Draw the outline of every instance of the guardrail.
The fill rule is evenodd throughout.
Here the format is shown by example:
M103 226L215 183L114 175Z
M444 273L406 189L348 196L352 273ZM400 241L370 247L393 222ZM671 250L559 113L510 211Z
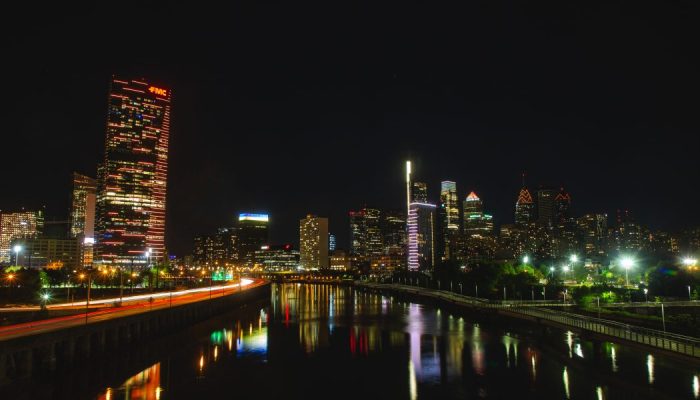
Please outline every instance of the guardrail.
M523 308L513 307L511 311L559 323L563 325L570 326L634 342L648 345L695 357L700 357L700 339L622 323L614 321L579 315L570 313L530 307Z
M438 299L452 303L481 308L506 311L511 313L525 315L539 319L555 322L565 326L572 327L658 348L694 357L700 357L700 339L691 337L617 322L613 321L555 310L539 308L543 306L557 305L562 306L561 302L545 303L489 301L484 299L461 295L447 291L393 284L372 284L363 282L361 286L376 289L392 289L411 294Z

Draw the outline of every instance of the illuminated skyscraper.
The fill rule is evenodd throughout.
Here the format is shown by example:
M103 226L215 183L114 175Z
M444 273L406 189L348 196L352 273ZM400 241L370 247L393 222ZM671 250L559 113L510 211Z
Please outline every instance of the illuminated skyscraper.
M96 180L87 176L75 173L73 175L73 184L71 214L71 236L78 240L80 248L80 255L82 266L90 266L93 261L93 248L95 240L96 185Z
M412 181L412 175L411 162L407 160L406 167L407 209L408 213L407 222L407 262L409 270L417 270L421 268L432 268L435 264L435 248L434 231L435 205L427 203L427 186L425 183Z
M467 236L479 235L480 236L487 236L493 234L493 224L492 215L484 213L482 200L472 190L465 200L463 204L464 231Z
M329 247L329 252L332 252L336 250L336 246L337 246L336 242L336 238L334 234L330 234L329 232L329 239L328 237Z
M300 248L299 252L300 258L300 265L306 269L329 269L328 234L328 219L311 215L307 215L307 217L300 220Z
M523 186L519 193L515 208L515 221L516 225L524 225L535 221L535 205L532 196L527 188L528 187Z
M94 238L95 213L96 191L96 180L87 176L75 173L73 175L73 185L71 215L71 236L79 238Z
M586 214L577 219L578 230L581 236L584 254L588 258L600 258L606 256L608 252L608 233L607 214Z
M418 249L417 214L411 206L413 200L412 191L412 165L411 161L406 161L405 177L406 187L406 201L407 217L406 221L407 241L406 239L407 249L406 253L407 257L407 266L409 270L419 270Z
M384 249L381 225L381 214L380 210L366 207L358 211L352 211L349 213L350 219L351 254L356 257L361 261L371 261L372 257L377 257L383 254Z
M396 211L385 211L383 215L382 233L384 245L384 249L383 253L391 258L393 263L399 268L406 268L406 216L404 212Z
M171 90L150 84L144 80L112 78L109 96L104 160L98 171L96 242L95 263L133 266L144 265L148 262L146 255L150 248L150 261L155 262L165 260L165 222Z
M442 252L441 256L443 260L454 259L454 251L456 243L456 237L460 229L459 207L456 183L452 181L441 181L440 204L440 212L441 248Z
M561 224L569 219L569 209L571 205L571 195L567 192L561 187L559 192L556 196L554 200L554 222L557 224Z
M36 238L41 234L44 226L44 214L41 209L36 211L0 212L0 263L10 263L13 259L16 263L17 254L13 254L11 244L14 239L28 238Z
M543 188L538 190L537 195L538 222L544 226L552 226L555 224L556 210L556 198L559 193L556 189Z
M269 224L269 214L243 213L239 214L236 232L238 243L238 258L241 263L249 267L255 266L258 263L255 257L256 251L261 249L262 246L268 244L269 240L268 228Z

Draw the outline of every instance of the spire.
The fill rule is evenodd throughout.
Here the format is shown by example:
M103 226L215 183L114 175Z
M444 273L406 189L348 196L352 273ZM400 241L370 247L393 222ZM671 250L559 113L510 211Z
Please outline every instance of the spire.
M474 191L471 191L468 196L467 195L466 201L476 201L480 200L479 198Z

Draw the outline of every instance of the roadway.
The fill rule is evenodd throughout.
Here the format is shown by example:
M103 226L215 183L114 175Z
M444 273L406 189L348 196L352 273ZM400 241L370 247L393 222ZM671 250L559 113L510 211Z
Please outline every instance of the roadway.
M151 311L220 297L259 286L264 284L264 280L253 280L243 278L240 283L177 291L122 297L120 307L105 307L119 301L120 297L90 301L90 306L100 306L97 310L90 309L82 313L11 325L0 327L0 341L7 340L19 337L37 334L114 319ZM48 305L49 309L86 309L86 301L73 302Z

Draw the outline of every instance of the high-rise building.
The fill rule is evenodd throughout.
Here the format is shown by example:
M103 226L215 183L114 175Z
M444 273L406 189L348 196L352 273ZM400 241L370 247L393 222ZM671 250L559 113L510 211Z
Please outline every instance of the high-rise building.
M349 212L350 222L351 254L359 258L360 260L369 262L373 257L377 257L383 254L384 248L381 225L381 210L365 207L357 211L353 211Z
M608 227L607 222L608 218L607 214L586 214L577 219L578 230L581 237L581 242L585 256L592 259L601 258L606 256L608 252Z
M441 259L446 260L453 259L455 256L456 238L460 231L460 220L458 198L456 183L452 181L441 181L440 204L439 212L440 214L440 225Z
M311 215L307 215L307 217L300 220L300 265L306 269L329 269L328 244L328 219Z
M435 240L434 233L436 204L414 202L410 204L410 210L408 222L409 226L409 240L411 240L411 235L414 235L417 251L416 258L418 269L431 269L436 265L435 254Z
M264 245L268 244L269 240L269 215L258 213L239 213L236 231L238 243L238 261L245 266L252 267L259 264L255 258L256 252Z
M559 193L556 189L542 188L537 191L537 198L538 220L539 223L544 226L551 226L555 223L556 211L556 198Z
M71 236L78 238L94 238L95 213L96 191L96 180L87 176L76 173L73 173L73 184L71 214Z
M388 211L383 213L382 233L384 245L384 254L393 258L396 265L397 269L406 267L406 218L405 213L397 211Z
M554 199L554 224L560 224L567 221L569 218L569 209L571 205L571 195L567 192L566 192L562 186Z
M535 221L535 205L532 196L527 188L528 187L523 186L520 191L516 202L515 211L515 221L516 225L523 225L531 223Z
M337 246L336 242L336 238L334 234L330 234L329 232L329 252L332 252L336 250L336 246Z
M148 263L146 255L150 253L150 259L157 262L166 259L165 240L165 223L171 90L140 80L113 77L109 95L104 161L98 169L96 254L95 263L136 266Z
M233 264L238 261L238 253L236 228L219 228L215 234L207 235L201 235L194 238L194 246L193 261L200 265L225 265L229 263Z
M463 219L464 233L468 236L491 236L493 233L493 217L489 214L485 214L483 211L483 202L472 190L463 203Z
M428 195L427 184L424 182L413 182L412 185L411 201L418 203L428 203Z
M613 232L613 236L615 249L618 253L633 253L641 251L644 247L644 228L638 224L629 210L617 210L617 214L616 225Z
M9 263L13 260L17 262L18 253L12 251L11 243L15 239L21 239L36 238L41 234L44 227L44 215L43 210L38 210L34 211L0 212L0 263Z
M73 172L73 184L71 214L71 224L70 228L72 237L77 239L80 244L80 250L81 266L87 267L91 265L93 261L93 248L95 241L95 226L96 196L97 184L95 179Z

